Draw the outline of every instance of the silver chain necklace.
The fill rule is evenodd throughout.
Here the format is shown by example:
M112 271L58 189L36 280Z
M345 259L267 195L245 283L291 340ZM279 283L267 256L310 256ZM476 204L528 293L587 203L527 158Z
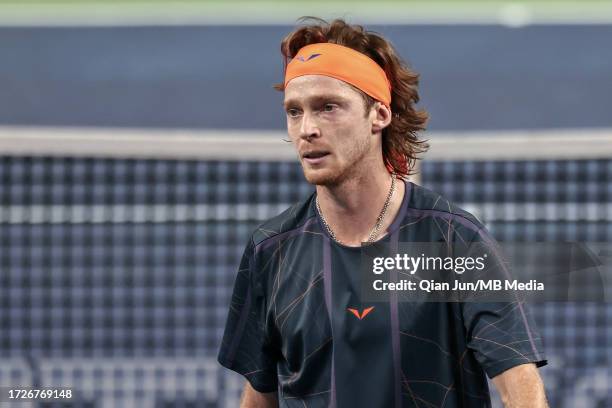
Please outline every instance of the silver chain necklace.
M373 242L377 236L382 225L384 219L386 215L393 193L395 189L395 178L394 174L391 174L392 180L390 189L385 202L382 209L372 230L370 233L366 242ZM325 218L321 210L317 196L315 200L316 208L327 231L332 239L337 242L342 244L342 242L338 239Z

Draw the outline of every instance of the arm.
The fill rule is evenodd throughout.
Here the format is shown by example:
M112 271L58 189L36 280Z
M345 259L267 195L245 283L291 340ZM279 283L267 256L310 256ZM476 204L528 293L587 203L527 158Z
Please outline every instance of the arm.
M537 368L535 364L530 363L516 366L507 370L493 378L492 381L499 392L505 408L525 407L538 408L548 408L548 404L546 398L543 384Z
M247 381L244 388L241 399L240 408L278 408L277 392L267 393L261 393L257 391L252 387L248 381Z

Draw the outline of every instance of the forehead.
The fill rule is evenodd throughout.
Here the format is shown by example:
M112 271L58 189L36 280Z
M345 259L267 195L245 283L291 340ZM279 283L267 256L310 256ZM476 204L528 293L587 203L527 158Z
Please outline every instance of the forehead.
M361 95L347 83L338 79L322 75L305 75L292 79L285 88L284 95L285 103L289 102L304 101L314 98L331 95L348 99L361 98Z

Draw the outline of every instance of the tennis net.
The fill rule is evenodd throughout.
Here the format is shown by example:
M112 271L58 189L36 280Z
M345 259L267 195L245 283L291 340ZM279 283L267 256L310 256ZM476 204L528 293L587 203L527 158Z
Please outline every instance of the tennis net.
M81 406L236 406L242 379L217 365L214 357L220 342L237 265L249 235L256 225L312 192L282 135L229 135L223 132L177 132L163 137L155 131L125 131L124 135L96 129L66 129L6 128L0 131L0 357L0 386L71 386ZM515 242L562 241L612 242L612 157L609 131L586 132L577 130L552 133L464 134L431 135L432 150L422 163L419 183L441 193L480 218L498 240ZM551 406L605 406L612 403L609 365L612 319L611 303L555 303L533 304L533 312L543 336L550 365L542 370Z

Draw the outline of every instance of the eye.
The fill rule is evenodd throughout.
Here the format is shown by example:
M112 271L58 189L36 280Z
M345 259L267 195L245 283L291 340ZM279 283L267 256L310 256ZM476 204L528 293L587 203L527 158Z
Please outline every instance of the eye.
M325 104L323 108L323 111L328 112L333 112L337 107L337 105L329 103L327 104Z
M299 110L295 108L288 108L286 111L287 115L290 117L295 117L299 116Z

